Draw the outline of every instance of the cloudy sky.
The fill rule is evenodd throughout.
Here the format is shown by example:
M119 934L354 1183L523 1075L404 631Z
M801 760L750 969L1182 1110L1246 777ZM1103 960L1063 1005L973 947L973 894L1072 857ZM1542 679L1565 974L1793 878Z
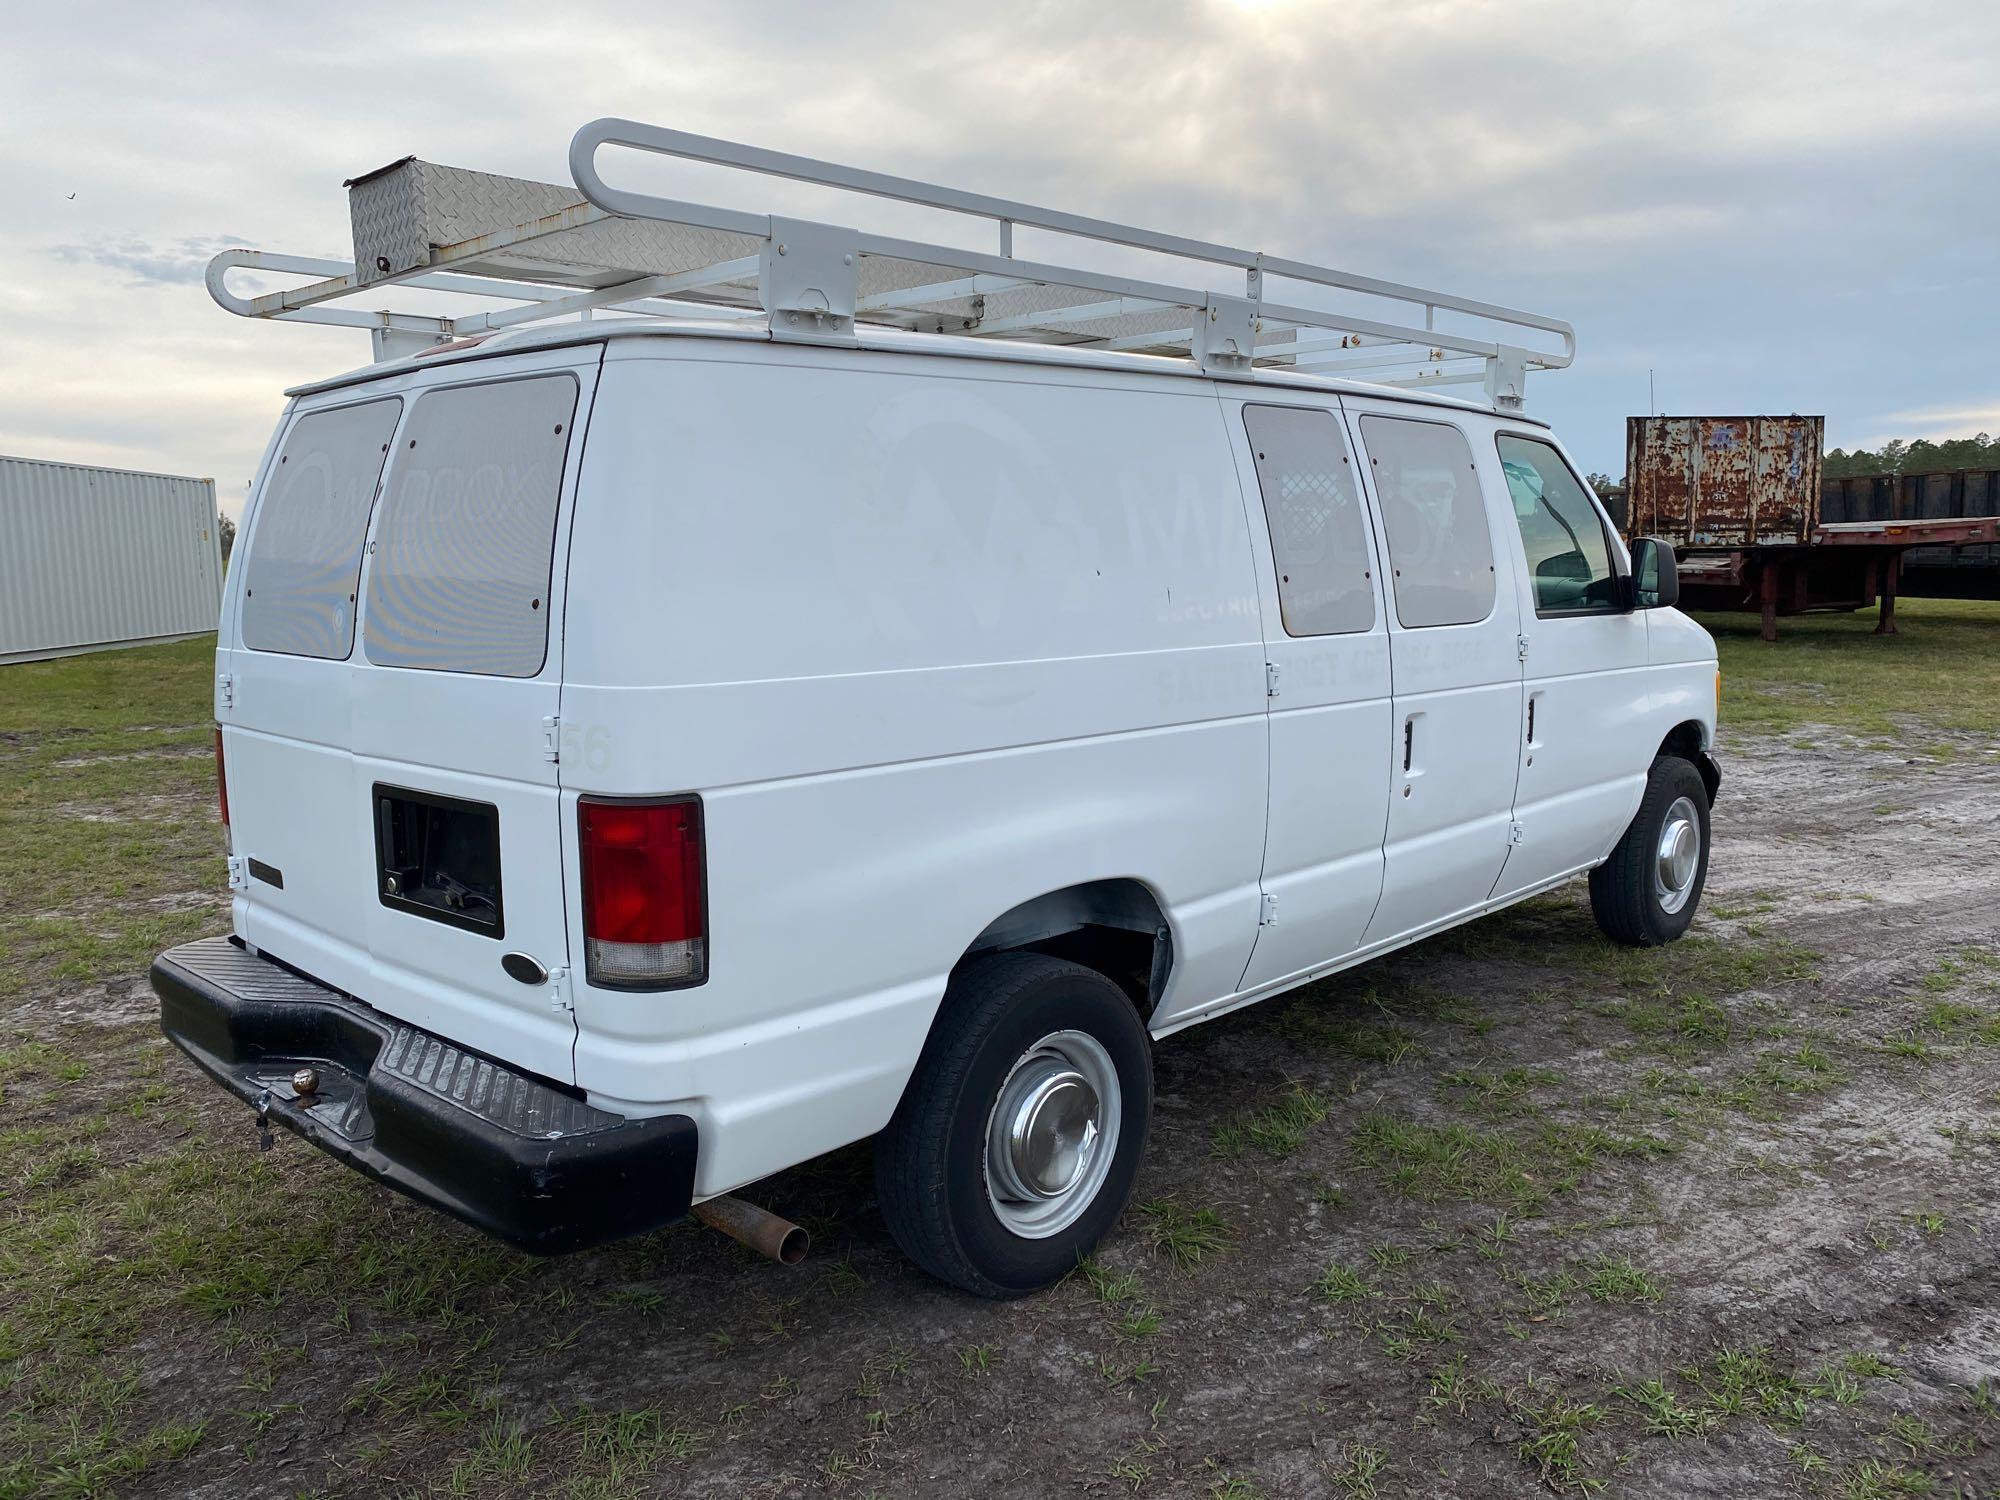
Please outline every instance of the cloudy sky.
M303 19L296 7L75 1L9 8L0 77L0 452L213 476L235 510L289 384L364 362L364 334L239 321L208 302L199 271L214 250L235 244L344 258L350 253L343 179L404 155L561 182L568 138L581 122L609 113L1151 225L1541 310L1575 323L1580 352L1573 369L1530 378L1529 400L1591 469L1621 470L1624 416L1646 410L1648 369L1667 412L1824 412L1830 446L2000 430L2000 7L1981 1L1623 4L1605 0L1093 0L1087 4L769 3L445 7L351 0ZM745 207L812 212L811 197L730 194L697 174L659 180Z

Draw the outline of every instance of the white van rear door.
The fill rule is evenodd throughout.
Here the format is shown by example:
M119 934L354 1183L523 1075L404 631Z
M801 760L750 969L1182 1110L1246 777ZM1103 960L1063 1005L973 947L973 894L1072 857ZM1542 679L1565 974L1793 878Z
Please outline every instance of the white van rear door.
M309 430L317 404L293 421L253 519L225 739L235 852L245 860L238 929L256 946L400 1019L547 1076L573 1078L574 1025L562 980L568 965L555 744L562 667L560 621L569 508L594 384L598 346L469 363L384 383L367 412L357 400L342 429ZM295 458L347 502L318 506L328 525L308 546L312 511L283 489ZM357 569L347 554L355 504L375 494ZM359 460L371 444L384 467L377 485ZM386 456L378 438L393 417Z

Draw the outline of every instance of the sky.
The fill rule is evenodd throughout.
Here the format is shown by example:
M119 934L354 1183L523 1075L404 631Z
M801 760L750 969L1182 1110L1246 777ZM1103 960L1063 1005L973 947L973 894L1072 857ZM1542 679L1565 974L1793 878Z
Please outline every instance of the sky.
M0 453L215 477L225 510L237 511L289 386L367 362L366 334L235 319L208 300L200 276L208 256L234 245L345 259L351 254L343 179L404 156L564 183L569 136L590 118L617 115L1296 257L1562 317L1578 332L1574 366L1529 377L1527 399L1588 469L1620 474L1627 414L1667 413L1824 413L1830 448L2000 429L2000 86L2000 8L1983 0L1763 4L1594 0L1131 0L968 6L934 0L796 4L344 4L306 16L294 7L72 0L8 8L0 84ZM683 167L642 183L758 210L833 215L806 190L738 185ZM840 213L863 228L929 231L893 207Z

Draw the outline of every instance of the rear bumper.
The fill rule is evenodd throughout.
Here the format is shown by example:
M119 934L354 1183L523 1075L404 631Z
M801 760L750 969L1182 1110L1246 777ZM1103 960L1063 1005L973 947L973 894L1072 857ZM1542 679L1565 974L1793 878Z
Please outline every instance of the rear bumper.
M679 1115L630 1119L596 1109L566 1090L404 1024L222 938L210 938L173 948L156 959L151 972L166 1035L230 1093L268 1109L268 1117L363 1173L520 1248L541 1255L576 1250L664 1226L683 1217L690 1207L698 1149L697 1125ZM316 1069L321 1083L308 1103L290 1081L301 1066Z

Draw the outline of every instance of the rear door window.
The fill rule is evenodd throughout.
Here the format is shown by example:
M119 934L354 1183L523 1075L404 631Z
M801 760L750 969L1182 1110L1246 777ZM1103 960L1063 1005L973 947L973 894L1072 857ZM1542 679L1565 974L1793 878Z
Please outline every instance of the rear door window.
M402 407L399 399L384 399L302 415L287 435L260 502L247 557L242 618L242 641L251 650L330 659L346 659L354 641L355 603L363 542L386 455Z
M369 575L364 641L367 659L380 665L514 677L535 677L546 659L549 594L557 512L578 392L575 378L565 374L434 390L419 397L401 437L384 495Z
M1482 495L1467 439L1454 425L1430 421L1364 415L1360 425L1382 514L1398 620L1405 629L1479 622L1491 614L1495 598L1494 554Z
M1270 532L1284 627L1294 637L1369 631L1374 626L1375 610L1367 532L1339 420L1331 412L1299 407L1247 405L1243 410Z

